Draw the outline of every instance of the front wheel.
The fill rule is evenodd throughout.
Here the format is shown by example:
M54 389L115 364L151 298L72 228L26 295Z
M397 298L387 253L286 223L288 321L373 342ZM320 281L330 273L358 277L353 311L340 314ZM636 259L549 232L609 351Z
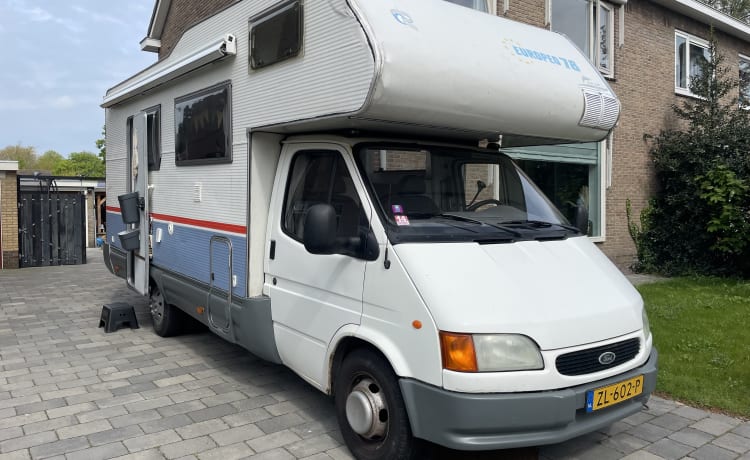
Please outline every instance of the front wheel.
M345 357L334 383L334 399L338 423L347 446L357 459L371 460L382 459L418 459L421 442L413 438L403 400L396 376L389 364L382 356L368 349L357 349Z
M178 335L182 330L184 323L184 314L176 307L167 303L158 286L154 284L150 290L149 301L149 308L154 329L157 334L162 337L168 337Z

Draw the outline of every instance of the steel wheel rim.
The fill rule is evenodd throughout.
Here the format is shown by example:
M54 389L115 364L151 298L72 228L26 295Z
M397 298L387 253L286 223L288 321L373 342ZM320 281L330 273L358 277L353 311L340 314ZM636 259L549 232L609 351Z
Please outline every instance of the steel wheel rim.
M163 296L158 288L154 288L151 293L150 298L150 302L149 306L152 319L159 326L163 320L164 316L164 300Z
M387 437L389 425L390 411L381 385L372 376L365 374L360 374L353 379L346 399L345 410L347 420L351 429L361 438L367 442L377 443L381 442Z

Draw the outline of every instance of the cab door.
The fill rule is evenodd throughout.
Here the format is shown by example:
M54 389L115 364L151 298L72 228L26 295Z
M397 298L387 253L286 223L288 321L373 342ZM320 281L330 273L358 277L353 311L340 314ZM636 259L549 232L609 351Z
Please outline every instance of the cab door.
M371 210L366 204L363 187L350 156L339 146L321 144L296 144L285 146L279 163L270 212L264 292L270 296L276 344L283 363L314 385L321 388L326 368L326 349L335 332L344 325L359 324L361 320L363 288L366 260L345 253L320 255L308 253L303 243L306 212L315 204L330 204L336 212L336 233L338 238L356 238L364 232L368 232Z

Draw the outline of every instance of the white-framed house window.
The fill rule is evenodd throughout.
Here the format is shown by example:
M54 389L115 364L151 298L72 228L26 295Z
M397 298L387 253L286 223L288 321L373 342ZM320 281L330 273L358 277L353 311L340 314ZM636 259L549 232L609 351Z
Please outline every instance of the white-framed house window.
M743 108L750 109L750 57L740 54L739 57L739 103Z
M452 3L463 6L483 12L495 14L495 6L493 0L444 0Z
M607 140L600 142L575 144L552 145L503 149L524 171L572 224L588 235L595 242L605 241L606 231L606 193L608 169L607 161L609 157L609 144Z
M690 84L692 79L700 75L701 70L700 65L702 61L706 61L710 59L710 53L708 41L680 31L675 31L675 92L682 95L695 96L690 90Z
M610 4L597 0L548 0L549 18L552 30L564 34L574 42L588 57L591 62L596 65L603 75L607 77L614 77L614 8Z

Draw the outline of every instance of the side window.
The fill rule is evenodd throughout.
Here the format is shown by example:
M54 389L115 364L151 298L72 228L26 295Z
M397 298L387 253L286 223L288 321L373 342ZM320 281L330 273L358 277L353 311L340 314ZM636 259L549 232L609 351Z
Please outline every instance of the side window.
M176 145L175 160L177 166L219 162L231 162L230 84L228 82L192 94L181 97L175 100L175 141Z
M161 134L160 105L153 108L146 111L146 122L148 158L148 169L152 171L160 170L161 156Z
M691 80L700 76L701 72L701 63L706 62L710 60L710 54L709 43L705 40L701 39L680 31L675 31L675 92L680 94L689 95L693 95L690 89Z
M301 1L295 1L287 2L250 20L250 64L252 69L259 69L296 56L300 53L301 47L303 27L303 17Z
M337 215L337 237L358 237L360 225L367 226L367 219L349 171L340 153L333 151L303 151L297 153L293 159L289 174L282 218L282 230L300 243L303 239L305 216L310 207L316 204L331 204Z
M614 28L614 9L608 3L584 0L550 0L550 17L552 30L565 34L572 41L586 54L591 62L596 65L602 74L610 77L614 76L614 58L613 54Z

